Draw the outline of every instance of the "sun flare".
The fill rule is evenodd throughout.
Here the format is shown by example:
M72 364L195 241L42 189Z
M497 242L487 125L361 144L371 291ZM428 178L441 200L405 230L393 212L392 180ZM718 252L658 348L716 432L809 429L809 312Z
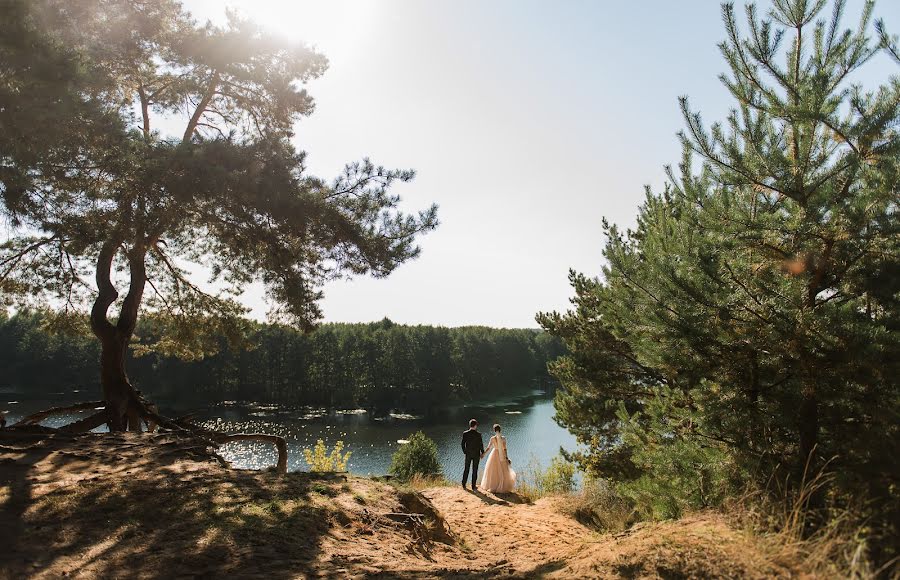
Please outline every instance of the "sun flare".
M351 55L370 29L376 12L373 4L348 0L228 0L225 5L273 32L296 42L303 42L318 48L330 58L345 58Z

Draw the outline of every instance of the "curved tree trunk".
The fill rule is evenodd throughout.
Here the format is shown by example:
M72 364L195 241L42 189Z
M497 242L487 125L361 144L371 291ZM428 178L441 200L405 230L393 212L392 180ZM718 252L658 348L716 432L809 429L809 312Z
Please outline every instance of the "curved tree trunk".
M111 278L112 264L124 241L121 237L112 236L103 244L97 258L96 278L98 294L91 311L90 320L92 330L101 342L101 381L106 411L87 417L62 429L73 433L88 430L107 422L110 431L141 430L141 420L146 420L150 429L157 424L176 430L185 430L176 423L158 415L153 405L145 402L129 381L125 367L125 360L129 343L135 329L144 288L147 280L145 262L147 248L153 244L153 239L144 240L139 236L138 241L125 251L130 273L129 291L123 300L115 325L108 319L107 312L119 297ZM205 432L211 445L220 445L230 441L255 440L274 443L278 452L276 470L280 475L287 472L287 447L283 437L265 434L220 434L200 428L188 429L195 434Z
M122 431L131 426L131 417L136 411L139 404L136 392L128 379L125 367L125 355L128 341L131 337L123 337L116 331L111 337L101 339L102 348L101 357L101 383L109 420L109 427L111 431Z
M111 280L111 271L114 257L118 253L122 240L111 238L104 243L98 256L96 275L98 294L93 306L90 317L92 330L101 342L101 383L108 416L108 423L110 431L141 430L140 422L145 412L143 404L128 378L125 367L127 348L134 331L146 279L144 259L146 250L142 244L136 244L126 252L130 273L129 291L122 304L116 324L112 324L107 317L108 308L118 299L118 294Z

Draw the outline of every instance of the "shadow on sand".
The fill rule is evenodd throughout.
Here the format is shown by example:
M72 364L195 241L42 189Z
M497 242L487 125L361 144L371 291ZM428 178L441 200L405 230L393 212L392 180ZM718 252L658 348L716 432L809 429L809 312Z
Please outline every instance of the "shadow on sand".
M501 493L489 494L476 489L476 490L470 492L488 505L495 505L510 506L514 504L525 504L529 503L526 498L513 492L507 493Z
M170 578L174 576L227 577L237 572L269 578L291 578L315 572L311 566L318 554L320 537L328 530L330 513L310 500L310 493L328 489L329 481L298 472L279 479L274 473L234 471L208 467L214 463L199 446L182 440L160 441L151 446L128 435L107 434L102 453L97 454L97 442L81 437L20 437L14 441L6 430L0 440L0 577L26 578L66 561L78 564L66 572L98 577Z

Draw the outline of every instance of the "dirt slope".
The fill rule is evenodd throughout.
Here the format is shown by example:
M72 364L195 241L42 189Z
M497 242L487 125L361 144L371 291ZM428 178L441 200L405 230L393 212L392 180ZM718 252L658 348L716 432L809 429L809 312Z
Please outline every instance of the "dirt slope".
M560 513L545 499L529 505L514 495L501 497L464 491L456 487L436 487L419 494L399 491L385 482L343 475L319 476L295 472L279 479L274 473L230 470L211 457L202 442L170 435L22 435L0 430L0 578L300 578L333 577L435 578L550 577L610 578L761 577L786 575L786 571L773 569L742 536L713 514L668 523L640 526L618 536L599 535Z
M715 514L702 514L672 522L638 525L622 534L597 534L556 510L552 499L542 499L529 506L513 494L501 496L469 492L454 487L427 490L423 493L444 516L451 529L476 552L481 569L501 571L526 577L538 575L553 578L762 578L791 576L789 571L772 566L743 535L729 527L723 518Z

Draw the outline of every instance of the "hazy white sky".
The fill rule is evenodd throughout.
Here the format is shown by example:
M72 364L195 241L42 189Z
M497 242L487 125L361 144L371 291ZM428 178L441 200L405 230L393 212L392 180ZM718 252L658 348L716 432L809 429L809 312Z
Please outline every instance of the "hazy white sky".
M536 311L566 309L571 291L566 277L569 267L596 276L602 267L602 217L624 226L632 225L645 185L662 186L664 164L678 162L681 152L675 134L682 126L676 97L686 94L709 122L723 118L732 101L716 78L726 67L715 45L724 38L718 0L620 2L592 1L460 0L433 2L406 0L355 1L185 0L186 7L200 20L222 20L226 4L281 34L318 46L331 59L328 72L308 86L317 103L315 113L298 124L296 144L307 152L311 173L331 179L347 162L367 156L388 167L415 168L417 179L396 189L411 211L438 202L441 227L421 240L423 254L385 279L356 278L328 283L323 307L326 321L371 321L387 317L401 323L534 327ZM881 0L875 9L893 31L900 30L900 2ZM876 80L897 72L897 65L880 56L869 71ZM257 317L265 314L261 288L253 288L245 297ZM855 26L862 0L849 1L845 26Z

